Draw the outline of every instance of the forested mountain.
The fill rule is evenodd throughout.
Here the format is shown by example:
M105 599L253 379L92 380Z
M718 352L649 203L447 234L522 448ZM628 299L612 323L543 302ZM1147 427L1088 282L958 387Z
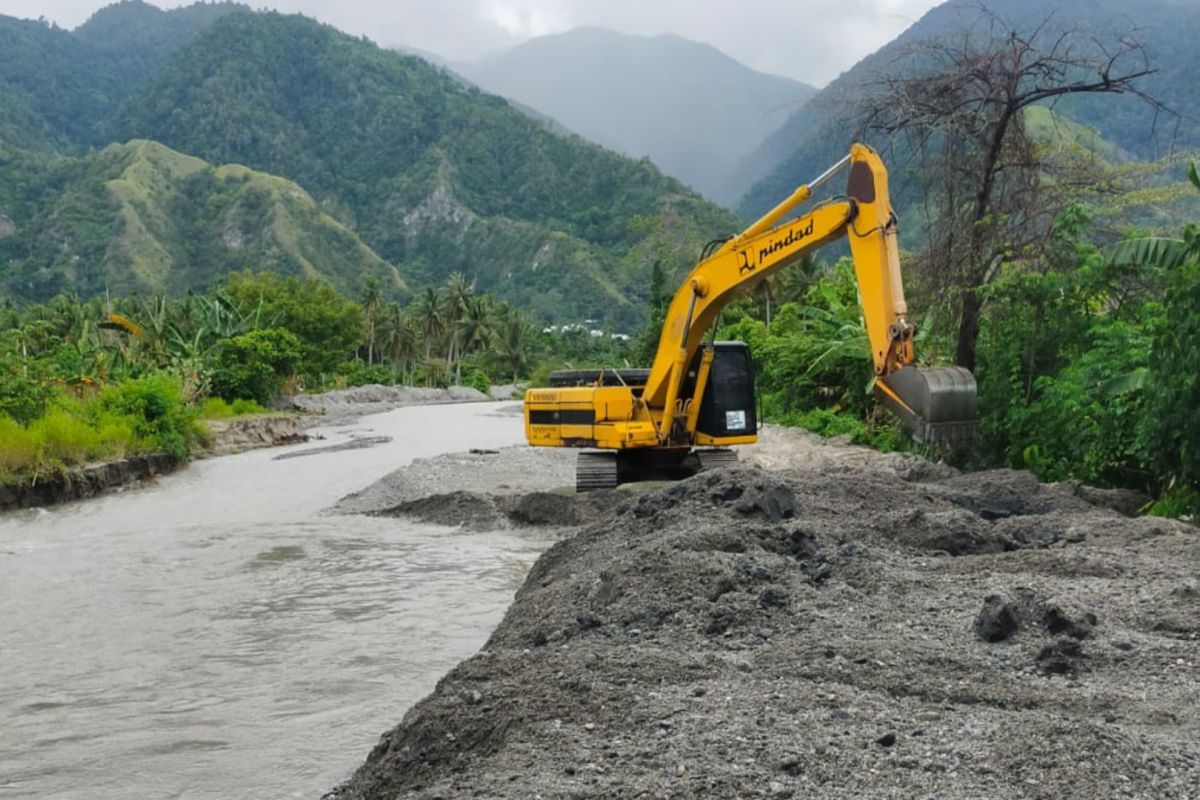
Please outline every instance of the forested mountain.
M78 150L108 143L106 124L121 102L176 50L220 16L246 7L231 3L202 3L166 12L138 0L124 0L97 12L77 30L69 31L41 22L0 16L0 140L20 147L55 148Z
M858 131L861 103L886 77L912 73L920 59L920 43L987 30L989 12L1028 32L1045 22L1046 35L1074 30L1084 44L1094 38L1113 48L1120 37L1140 43L1155 73L1139 80L1137 86L1180 115L1160 114L1134 96L1091 95L1063 99L1053 107L1057 115L1096 127L1100 136L1132 157L1149 161L1175 149L1200 148L1200 84L1194 78L1200 68L1200 52L1194 45L1200 35L1200 0L1147 0L1132 7L1121 0L1060 0L1050 7L1038 0L1013 0L981 4L975 0L951 0L933 9L891 43L861 61L823 89L769 137L744 166L747 173L759 169L759 180L738 205L742 213L754 216L796 185L814 176L840 154Z
M84 157L28 155L0 149L0 207L11 221L0 233L0 289L6 294L43 300L64 289L84 295L173 293L204 289L233 270L262 269L286 275L326 278L346 293L360 291L367 276L375 275L383 285L399 290L405 286L396 269L379 258L352 233L321 211L303 189L289 181L240 166L215 166L149 141L133 141L125 145L112 145Z
M203 4L166 12L136 1L110 6L71 33L41 22L0 19L0 143L11 145L0 153L8 184L0 194L0 214L16 232L0 242L0 264L6 288L21 297L44 297L60 290L182 290L239 267L315 272L349 291L369 272L386 274L385 288L438 283L460 270L486 289L552 322L595 318L629 329L642 319L650 265L657 258L678 271L693 259L703 241L736 229L737 221L643 161L628 159L552 128L417 58L388 51L303 17L251 12L232 4ZM258 209L240 247L230 249L223 225L247 209ZM149 190L122 195L124 160L134 153ZM69 159L114 141L131 145ZM248 180L223 164L242 164L254 171ZM335 240L346 243L346 252L334 254L325 247ZM185 176L165 163L188 164Z
M455 270L477 279L481 288L552 319L598 318L631 325L645 313L639 299L647 290L650 259L628 254L652 236L671 243L672 257L691 261L703 240L736 228L736 221L644 162L625 158L579 139L557 135L498 98L467 87L420 59L384 50L303 17L262 13L226 15L176 54L159 76L129 98L113 128L117 139L148 138L215 163L238 163L294 179L415 284L440 282Z
M456 65L455 69L486 90L508 97L546 114L582 136L633 157L649 157L659 168L719 202L733 203L750 184L737 167L742 160L816 92L814 87L786 78L754 71L707 45L670 35L643 37L597 28L579 28L560 34L534 39L498 56L477 63Z

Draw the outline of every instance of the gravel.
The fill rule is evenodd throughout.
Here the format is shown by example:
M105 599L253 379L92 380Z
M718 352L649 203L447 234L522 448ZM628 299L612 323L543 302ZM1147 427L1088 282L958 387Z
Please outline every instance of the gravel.
M278 404L284 409L322 415L325 417L312 423L321 425L338 424L351 421L361 416L409 406L470 402L485 402L493 399L486 394L470 387L431 388L377 385L373 384L342 390L338 390L312 395L297 395L287 398L281 398Z
M617 798L767 797L824 798L1196 798L1200 784L1200 582L1200 535L1186 523L1129 516L1131 497L1068 484L1047 485L1020 471L960 474L942 465L833 445L797 433L768 431L762 447L748 448L741 467L708 472L675 484L606 493L600 506L559 491L556 522L574 513L581 522L540 558L485 648L449 672L378 744L336 798ZM338 505L340 510L409 514L446 507L438 521L466 525L484 497L508 524L523 524L504 509L569 483L570 452L516 449L420 462ZM1003 617L1004 638L979 632L984 614ZM428 498L452 487L462 508Z

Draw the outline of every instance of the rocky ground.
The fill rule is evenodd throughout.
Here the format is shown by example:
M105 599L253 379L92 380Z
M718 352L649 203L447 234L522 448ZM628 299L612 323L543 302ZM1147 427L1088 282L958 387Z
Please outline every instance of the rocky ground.
M773 431L734 468L706 473L676 484L576 497L569 493L571 454L522 448L415 464L341 504L340 511L402 514L467 525L576 524L536 564L504 620L482 651L450 672L376 747L337 798L849 798L1195 798L1200 791L1200 535L1186 523L1125 516L1137 510L1138 497L1071 485L1043 485L1027 474L1005 471L966 474L908 457L835 446L795 432ZM513 512L524 501L538 513Z
M223 420L211 420L206 422L211 438L209 446L205 455L225 455L254 449L302 443L310 439L304 428L303 420L295 414L271 414L246 416Z
M278 399L277 404L279 409L321 415L312 419L312 424L328 425L345 423L366 415L408 406L487 401L494 399L508 399L514 387L494 387L501 395L495 398L471 387L431 388L400 386L366 385L349 389L332 391L311 395L298 395Z

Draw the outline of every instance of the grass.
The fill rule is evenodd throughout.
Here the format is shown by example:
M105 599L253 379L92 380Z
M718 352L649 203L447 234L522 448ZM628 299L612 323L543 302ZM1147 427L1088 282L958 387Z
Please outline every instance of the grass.
M167 453L184 460L206 438L206 432L198 421L198 410L184 402L178 377L160 373L104 388L97 396L81 397L66 393L55 396L44 416L22 425L5 416L0 416L0 485L19 484L90 463L120 459L130 454ZM252 413L262 407L243 401L230 407L230 412Z
M230 403L219 397L212 397L205 401L200 412L200 418L207 420L222 420L242 416L265 413L270 411L253 400L237 399Z

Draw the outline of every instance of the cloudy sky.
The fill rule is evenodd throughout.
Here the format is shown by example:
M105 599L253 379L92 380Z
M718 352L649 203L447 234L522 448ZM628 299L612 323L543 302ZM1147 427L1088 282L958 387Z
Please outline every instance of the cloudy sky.
M602 26L637 34L671 33L710 44L756 69L786 75L820 85L899 34L940 0L658 0L393 0L245 0L249 5L307 14L357 35L366 35L381 45L406 45L456 60L471 60L503 50L527 39L584 25ZM45 17L63 27L74 28L108 0L0 0L0 13L21 17ZM155 0L164 8L183 4L172 0Z

